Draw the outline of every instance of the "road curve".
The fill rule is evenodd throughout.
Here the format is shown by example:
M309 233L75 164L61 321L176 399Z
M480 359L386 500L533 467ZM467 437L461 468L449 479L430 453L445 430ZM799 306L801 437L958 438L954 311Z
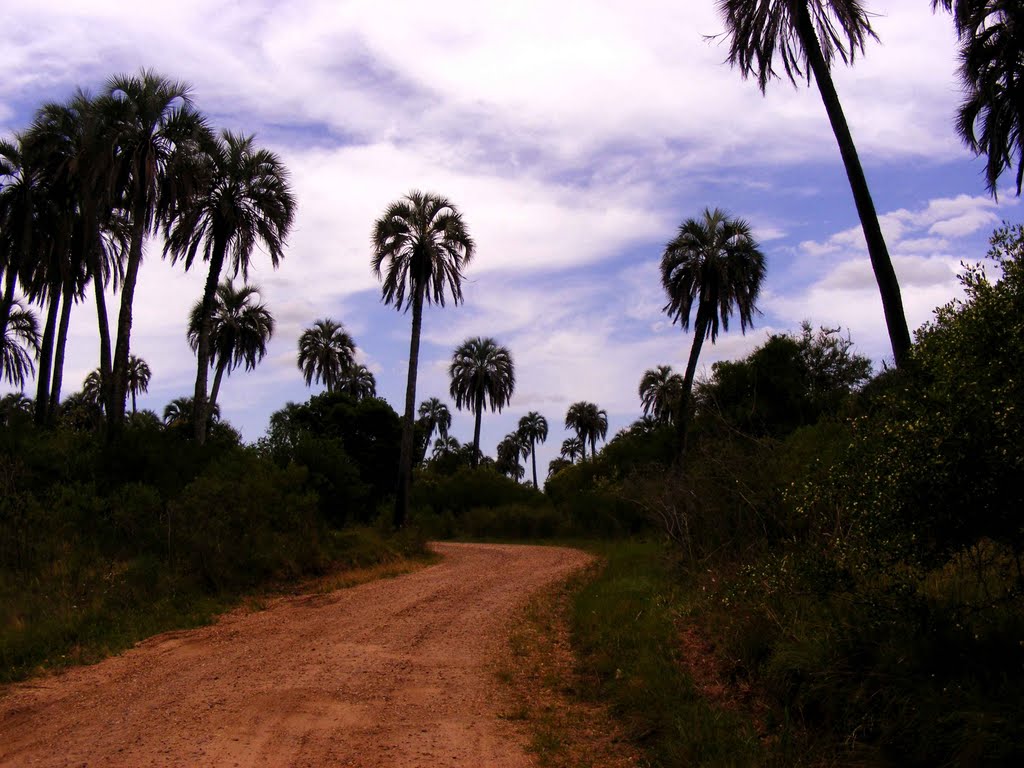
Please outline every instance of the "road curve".
M491 664L502 650L516 611L532 593L586 565L590 556L576 550L548 547L441 543L433 546L445 557L441 563L408 575L325 594L282 599L259 613L232 612L210 627L155 636L122 655L94 665L8 687L0 693L0 766L357 766L361 768L459 766L510 768L533 765L523 749L524 736L500 717Z

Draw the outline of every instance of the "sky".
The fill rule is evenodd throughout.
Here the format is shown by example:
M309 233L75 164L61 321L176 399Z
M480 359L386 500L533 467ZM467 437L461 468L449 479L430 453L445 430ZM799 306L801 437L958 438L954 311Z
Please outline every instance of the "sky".
M380 302L380 286L370 270L372 225L390 203L414 188L447 196L460 211L478 247L463 284L465 303L425 311L416 402L437 395L453 409L453 436L472 440L472 414L454 410L447 371L453 350L470 336L492 336L513 355L517 379L511 403L500 414L484 413L481 446L488 454L529 410L545 415L551 430L537 457L541 479L565 436L564 413L575 400L593 401L608 412L610 436L642 415L637 390L643 371L663 363L683 370L693 337L667 318L658 268L662 252L682 222L716 206L750 222L768 265L754 328L741 335L737 326L703 348L697 375L708 375L714 361L741 358L774 333L795 332L802 322L842 328L879 369L892 361L877 289L838 149L816 88L774 80L765 94L726 63L728 45L714 0L628 0L497 3L458 1L361 0L132 3L107 0L0 0L5 28L0 60L0 137L24 129L41 103L68 98L77 86L97 93L110 76L147 68L190 83L196 105L215 127L256 135L258 144L277 153L288 168L297 201L297 217L278 271L257 251L250 276L278 322L268 355L255 372L236 371L226 378L219 397L223 416L250 442L264 434L272 411L321 391L307 388L295 360L301 330L325 316L343 322L378 381L378 393L400 411L404 403L411 317ZM959 296L960 264L981 261L994 226L1020 219L1019 201L1008 187L996 202L985 190L982 162L963 147L951 124L960 96L952 22L924 0L866 2L879 41L833 75L879 212L912 330L931 319L933 309ZM156 410L194 388L195 359L184 338L188 310L200 295L205 274L161 261L162 242L149 240L136 294L131 351L148 361L154 376L138 407ZM94 305L90 297L73 312L64 390L71 393L99 362Z

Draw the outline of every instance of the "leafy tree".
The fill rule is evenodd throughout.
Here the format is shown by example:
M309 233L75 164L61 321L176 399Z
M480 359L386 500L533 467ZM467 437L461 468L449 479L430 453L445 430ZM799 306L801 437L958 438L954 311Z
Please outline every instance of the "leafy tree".
M20 388L24 386L26 378L34 373L33 357L39 353L39 336L37 324L34 314L15 299L11 303L3 333L0 337L0 376L9 383Z
M1016 189L1019 197L1024 181L1024 115L1020 107L1024 99L1024 11L1017 0L932 0L933 9L940 6L953 13L957 33L960 40L960 75L964 90L964 100L958 112L955 128L967 146L977 155L986 155L986 184L992 194L996 195L998 180L1004 170L1012 170L1016 158Z
M194 416L195 439L201 444L206 439L207 373L217 355L212 345L220 279L226 262L231 279L241 274L247 281L252 251L261 243L275 269L279 265L295 212L295 200L290 188L287 170L274 153L254 147L254 136L241 136L225 130L220 137L212 140L204 146L202 185L196 194L185 196L173 209L166 225L165 253L184 260L185 269L190 269L201 247L203 259L209 264L204 292L199 307L195 349L199 358L194 399L197 405Z
M869 15L858 0L718 0L730 38L729 62L739 68L743 77L755 75L763 93L772 78L779 76L775 68L776 57L781 58L784 74L794 85L805 76L809 83L812 76L817 84L842 156L867 245L869 255L881 296L888 331L897 368L906 363L912 343L903 308L898 280L888 252L863 170L831 76L831 67L837 56L846 64L851 64L858 49L863 53L865 41L876 36L871 26Z
M608 424L606 411L599 408L596 404L580 400L569 407L565 420L565 429L574 429L580 442L580 454L582 459L586 459L586 443L590 442L592 455L596 456L596 441L606 437ZM563 451L566 446L563 442Z
M355 342L340 323L326 318L317 321L300 336L298 344L298 367L303 372L306 384L310 386L314 380L323 383L329 393L337 390L345 374L354 367Z
M536 465L536 442L544 443L548 435L548 424L545 418L537 412L532 411L520 419L518 427L518 433L523 436L528 444L528 453L531 457L534 488L538 488Z
M660 365L655 368L645 371L639 386L639 394L644 414L652 416L655 420L664 423L673 423L675 411L679 406L683 390L683 377L673 372L671 366Z
M230 279L221 283L217 288L210 317L209 364L216 369L209 401L212 406L216 404L223 376L243 364L246 370L254 370L267 353L267 346L274 332L274 318L263 302L257 300L261 289L255 285L243 285L237 289ZM187 334L188 343L194 351L198 350L204 321L204 299L200 299L191 309Z
M515 377L513 360L508 349L499 345L493 338L475 337L467 340L455 350L449 370L451 381L450 392L458 409L469 408L475 417L472 467L478 467L481 418L486 403L492 411L501 411L509 402L515 388Z
M345 393L357 400L376 397L376 380L373 373L364 364L354 364L347 372L343 374L338 386L338 391Z
M570 463L574 463L577 457L581 457L585 455L585 445L579 437L572 437L564 440L561 447L560 454L562 458L567 459Z
M455 304L462 302L462 273L473 257L475 245L459 211L444 197L415 190L389 206L374 226L372 270L382 282L382 301L401 311L412 310L412 324L398 487L395 503L394 525L401 527L407 517L412 468L416 387L423 303L443 305L449 292Z
M669 299L664 309L673 322L679 322L684 330L689 329L691 311L695 303L694 337L682 386L680 405L676 423L680 441L680 451L684 450L690 398L698 359L704 340L708 337L714 344L720 327L727 332L730 314L738 311L742 331L751 325L765 269L765 258L752 236L749 225L741 219L733 219L719 209L705 209L702 219L687 219L680 227L677 236L667 244L662 258L661 269L662 283Z
M138 76L118 75L108 81L97 106L111 131L112 145L110 149L118 162L113 170L117 183L117 191L127 210L129 223L128 241L129 246L121 292L116 343L112 362L111 405L108 414L110 438L118 434L123 423L128 390L128 372L134 296L146 238L180 199L193 190L200 174L199 163L200 147L209 141L209 132L201 115L192 107L189 85L168 79L151 71L142 71Z

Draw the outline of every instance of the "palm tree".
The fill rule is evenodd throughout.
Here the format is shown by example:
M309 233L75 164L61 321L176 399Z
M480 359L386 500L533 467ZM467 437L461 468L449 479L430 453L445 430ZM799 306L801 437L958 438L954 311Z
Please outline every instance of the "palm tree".
M1016 157L1016 189L1019 197L1024 181L1024 112L1020 105L1024 103L1024 15L1018 0L932 0L933 9L940 6L953 13L960 46L960 74L965 96L956 120L956 130L975 155L986 155L986 184L992 195L996 195L998 179L1005 169L1012 169Z
M21 392L13 392L0 397L0 425L8 426L17 421L27 422L32 416L34 408L33 401Z
M715 343L720 327L727 332L730 314L738 312L742 331L752 324L761 285L765 272L765 259L751 233L749 225L741 219L731 219L724 211L705 209L702 219L687 219L680 227L677 236L666 245L661 264L662 283L669 299L664 309L674 323L678 321L684 330L689 330L691 310L695 302L694 337L682 386L676 425L681 438L685 438L692 387L698 359L704 339L709 338ZM681 440L680 451L685 446Z
M525 476L525 469L519 462L520 457L525 458L529 453L529 444L522 434L514 432L504 437L497 446L495 468L502 474L519 481Z
M193 397L182 396L174 399L164 409L163 418L164 424L168 426L190 424L194 417ZM220 421L220 406L212 403L210 410L209 417L211 424Z
M370 369L362 364L354 364L347 372L343 374L338 385L338 390L347 394L357 400L376 397L376 378Z
M427 425L428 429L426 441L431 442L435 428L441 438L447 437L451 424L452 419L451 414L446 404L436 397L431 397L420 404L418 411L419 418Z
M0 341L0 378L17 387L24 387L26 378L34 374L33 358L39 353L39 336L37 322L33 313L22 305L17 299L13 299L8 310L8 316Z
M435 460L451 454L457 453L462 447L457 439L452 436L444 436L437 439L434 443L432 457Z
M26 165L21 138L14 141L0 139L0 269L4 275L3 292L0 296L0 339L5 338L8 319L15 303L15 292L25 273L25 265L30 262L29 255L31 250L36 218L34 201L38 176Z
M314 380L323 383L329 393L337 389L345 374L354 366L355 342L341 323L325 318L316 321L312 327L306 329L299 338L297 365L304 375L306 385L310 387Z
M87 401L99 405L103 411L103 380L101 370L98 368L90 372L84 379L81 394L82 398Z
M449 370L451 381L450 392L458 409L469 408L475 417L472 467L479 466L479 442L482 412L486 402L492 411L500 411L509 402L515 386L514 364L510 352L491 338L476 337L467 340L455 350Z
M185 197L167 222L164 252L184 260L185 270L190 268L201 248L203 258L209 265L203 296L201 300L196 345L198 365L194 399L196 403L194 423L196 441L202 444L206 434L207 373L214 353L211 346L219 280L226 263L231 278L241 275L247 280L252 252L261 243L275 269L280 264L287 235L294 219L295 203L289 184L287 171L275 154L255 147L253 136L243 136L225 131L206 146L204 185L197 194Z
M209 366L215 368L214 380L208 403L211 407L216 404L223 377L243 363L246 370L254 370L267 353L267 346L273 334L275 325L274 319L264 303L258 301L261 289L256 285L243 285L237 289L229 278L217 286L211 319L210 353ZM203 324L204 300L200 298L191 310L187 335L188 343L194 352L198 349Z
M545 418L538 413L532 411L519 420L518 431L529 444L529 454L532 460L532 470L534 487L538 488L536 465L536 442L545 442L548 435L548 424Z
M869 256L881 296L885 318L896 365L900 367L907 363L911 340L903 308L899 285L885 242L863 170L831 76L831 67L837 56L845 63L850 64L869 38L877 38L870 24L869 14L861 6L860 0L719 0L719 8L731 37L729 62L739 68L743 78L755 74L763 93L770 79L779 76L774 67L775 56L779 56L786 77L795 85L798 79L814 76L842 156L867 245Z
M461 284L464 271L474 255L474 243L460 214L453 204L444 197L415 190L389 206L374 226L372 268L375 275L382 280L382 300L400 311L412 310L412 324L404 417L394 521L397 527L403 526L408 510L408 497L411 480L417 372L423 303L444 305L449 292L456 305L462 300Z
M109 80L96 106L111 129L118 192L126 209L129 221L128 252L121 289L116 342L113 357L108 437L115 438L123 425L128 389L128 371L134 294L146 238L195 186L200 170L198 161L201 146L209 144L209 131L201 115L192 108L189 85L170 80L151 71L141 71L138 76L118 75Z
M560 456L573 464L576 458L585 455L585 446L582 440L578 437L570 437L563 441L560 452Z
M136 401L138 393L144 393L148 391L148 387L151 380L151 371L146 361L132 354L129 358L128 373L128 389L131 396L132 404L132 413L134 416L137 412L137 405Z
M608 425L606 411L599 408L596 404L584 401L580 401L571 405L568 410L565 420L565 428L572 429L576 432L581 445L581 458L586 459L586 442L590 443L592 456L596 455L596 441L606 437Z
M679 404L683 389L683 377L679 374L673 372L671 366L660 365L653 369L649 369L644 373L639 386L639 395L645 416L649 415L659 422L668 424L673 422L676 408Z

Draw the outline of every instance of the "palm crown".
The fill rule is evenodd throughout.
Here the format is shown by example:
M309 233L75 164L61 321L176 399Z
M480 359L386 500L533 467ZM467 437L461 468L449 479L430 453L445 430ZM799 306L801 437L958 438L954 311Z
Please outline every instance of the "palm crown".
M489 405L490 409L500 411L509 402L515 387L515 377L513 360L507 348L501 346L492 338L476 337L467 340L455 350L449 370L451 380L450 393L458 409L469 408L475 415L473 466L478 463L481 416L485 405Z
M297 364L304 376L307 387L315 380L323 383L329 393L335 391L346 373L354 364L355 343L342 324L328 318L316 321L312 327L305 330L299 339Z
M565 427L575 431L580 442L581 458L586 459L586 443L590 442L592 455L596 455L596 441L606 437L608 425L607 412L591 402L581 401L572 404L568 409L565 420Z
M683 378L680 374L673 372L671 366L660 365L655 368L645 371L639 386L639 395L645 416L650 415L658 422L667 423L672 423L683 389Z

